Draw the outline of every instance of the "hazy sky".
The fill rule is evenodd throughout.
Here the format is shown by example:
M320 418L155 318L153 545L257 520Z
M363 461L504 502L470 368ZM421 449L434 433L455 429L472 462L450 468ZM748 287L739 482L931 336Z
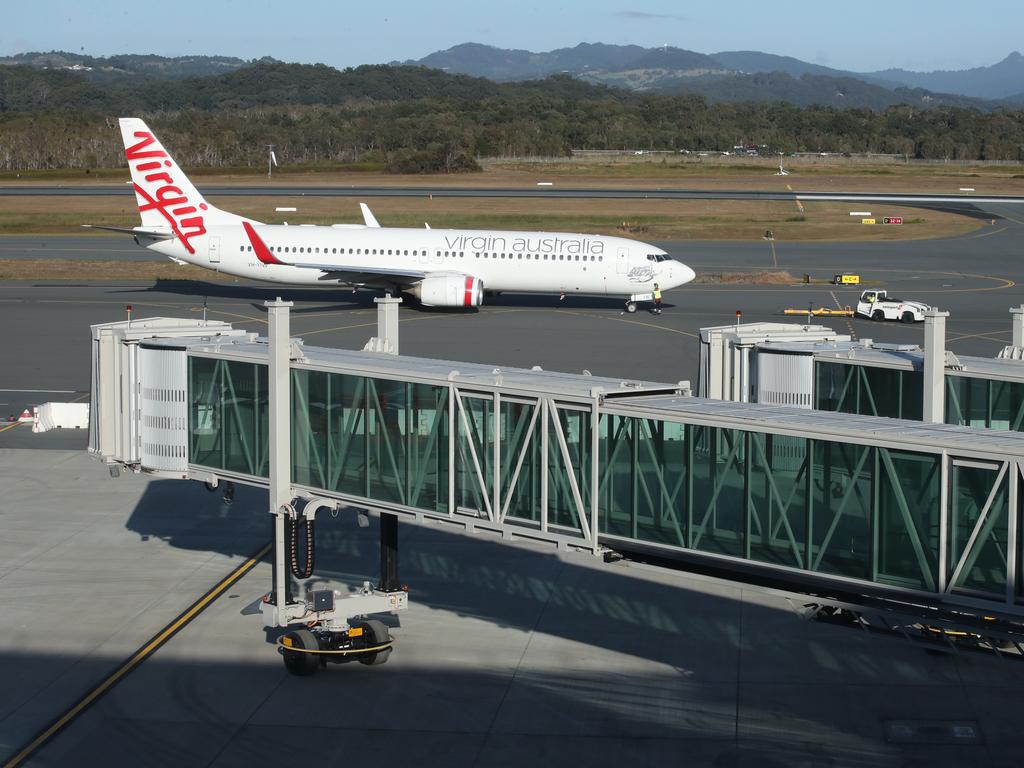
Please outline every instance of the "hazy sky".
M436 0L373 2L250 0L179 0L162 3L114 0L8 0L0 29L0 56L29 51L65 50L96 55L129 53L229 55L249 59L267 55L287 61L328 64L338 67L411 59L467 41L539 51L589 42L675 46L705 53L727 50L757 50L791 56L836 68L865 71L894 67L919 70L955 69L992 64L1023 45L1024 3L1019 0L991 0L979 6L954 0L822 2L803 0L731 0L724 2L637 0L524 0L489 3L482 0Z

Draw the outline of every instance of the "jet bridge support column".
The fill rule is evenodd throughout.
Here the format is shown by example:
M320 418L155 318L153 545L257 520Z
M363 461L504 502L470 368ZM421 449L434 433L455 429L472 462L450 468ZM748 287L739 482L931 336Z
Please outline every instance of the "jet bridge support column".
M1009 310L1012 316L1012 345L1015 347L1024 347L1024 305L1012 308Z
M402 589L398 576L398 519L397 515L382 512L379 517L380 535L380 582L378 589L384 592L396 592Z
M291 456L290 449L290 308L294 303L278 299L266 302L269 334L268 389L269 512L274 516L273 582L272 603L274 607L274 624L279 626L288 624L287 614L291 601L286 564L285 533L293 497L290 479Z
M364 351L382 352L397 355L399 354L399 306L403 301L401 297L386 296L373 299L378 308L377 317L377 335L369 340L364 347Z
M945 371L946 361L945 338L945 320L949 313L932 308L925 312L923 378L923 422L945 423Z

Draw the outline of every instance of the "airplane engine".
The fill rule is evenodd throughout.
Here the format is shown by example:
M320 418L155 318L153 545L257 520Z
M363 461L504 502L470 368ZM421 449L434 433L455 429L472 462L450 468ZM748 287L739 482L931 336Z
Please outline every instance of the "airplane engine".
M428 276L411 288L411 293L419 299L424 306L435 307L473 307L482 305L484 294L483 282L479 279L470 275L450 274Z

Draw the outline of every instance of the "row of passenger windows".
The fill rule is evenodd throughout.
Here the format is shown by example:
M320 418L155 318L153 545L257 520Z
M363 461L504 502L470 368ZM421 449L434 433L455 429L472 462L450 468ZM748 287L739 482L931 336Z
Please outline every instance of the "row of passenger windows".
M603 262L603 256L585 255L558 255L519 253L499 253L475 252L470 255L476 258L560 261L593 261ZM393 249L359 248L347 248L348 255L382 255L429 256L428 250ZM320 247L268 246L269 250L276 253L298 253L321 254ZM442 251L435 251L436 257L453 258L465 258L466 252ZM329 248L324 247L321 252L325 253L346 255L346 248ZM239 252L252 252L252 246L242 245Z
M516 254L512 253L474 253L476 258L543 260L548 261L603 261L603 256L585 255L567 255L561 254L557 255L520 253Z
M346 248L331 248L283 246L267 246L271 252L280 253L333 254L345 255ZM391 249L349 248L346 253L360 255L410 255L410 249ZM412 250L411 255L415 256L422 255L428 255L426 250ZM240 252L253 251L252 246L240 245Z

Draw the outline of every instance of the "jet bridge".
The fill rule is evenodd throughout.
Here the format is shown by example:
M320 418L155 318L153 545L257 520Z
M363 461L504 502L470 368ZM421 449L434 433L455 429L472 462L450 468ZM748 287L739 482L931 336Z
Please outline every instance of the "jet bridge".
M270 338L229 334L140 339L136 389L159 407L123 410L105 378L92 393L97 415L89 450L113 467L216 484L239 482L267 488L275 527L274 583L262 607L268 627L317 626L316 630L296 629L281 639L288 669L304 675L329 660L383 661L391 651L391 638L372 614L404 609L408 599L397 578L397 519L428 520L605 555L616 552L657 556L663 562L696 563L735 573L758 573L817 592L837 589L913 603L1019 618L1024 615L1020 495L1024 434L692 397L686 383L667 384L311 347L289 337L287 302L268 302ZM381 515L381 580L349 597L325 590L299 594L313 570L314 524L318 511L341 509ZM124 430L127 419L145 451L120 454L100 451L107 430Z

